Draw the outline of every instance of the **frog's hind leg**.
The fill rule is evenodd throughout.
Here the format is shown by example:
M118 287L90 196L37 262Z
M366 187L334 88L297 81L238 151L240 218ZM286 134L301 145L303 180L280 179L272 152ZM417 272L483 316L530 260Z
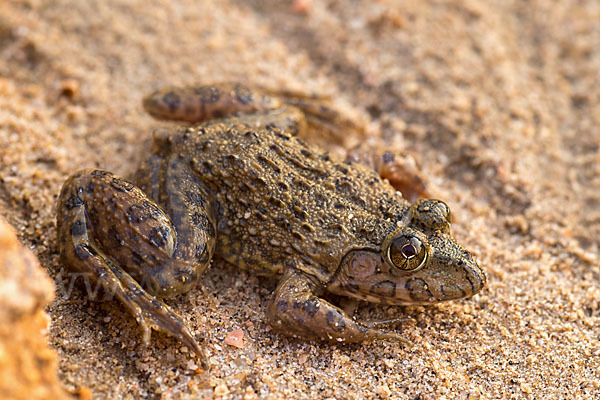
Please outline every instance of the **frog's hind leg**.
M105 171L97 170L84 170L73 175L64 184L59 198L57 223L59 248L62 262L71 269L88 275L103 286L108 293L118 298L135 317L144 330L143 341L148 344L151 329L161 330L177 338L200 356L205 364L204 354L183 319L155 296L165 297L186 291L196 282L199 274L209 264L214 246L214 212L209 208L203 208L199 201L188 200L199 193L188 187L183 187L183 193L191 191L192 195L170 201L183 203L188 212L172 211L170 216L138 188L125 180ZM171 170L178 172L179 164L171 162ZM171 191L168 187L161 191L167 192Z
M274 110L283 106L281 101L260 90L253 89L239 83L218 83L210 85L171 87L158 90L143 99L143 107L149 114L158 119L182 121L193 123L197 123L214 119L241 114L249 114Z
M325 138L334 138L341 143L350 136L361 137L367 126L347 117L332 107L329 97L308 94L281 89L251 88L239 83L218 83L210 85L171 87L159 90L144 98L143 105L146 111L155 118L196 123L225 117L254 114L258 114L257 119L261 119L261 113L268 117L263 120L293 134L301 134L307 127Z
M408 343L396 333L380 331L370 326L361 324L354 320L340 308L319 297L322 291L308 276L301 272L290 269L285 272L275 291L274 295L268 307L267 314L270 325L275 329L290 336L312 340L325 340L335 342L358 342L375 339L390 339Z
M286 104L281 100L260 89L253 89L238 83L218 83L213 85L173 87L158 90L143 99L143 107L149 114L158 119L181 121L193 123L197 123L224 118L231 118L229 124L235 124L237 116L237 121L253 128L272 125L295 136L305 131L307 127L305 115L299 108Z

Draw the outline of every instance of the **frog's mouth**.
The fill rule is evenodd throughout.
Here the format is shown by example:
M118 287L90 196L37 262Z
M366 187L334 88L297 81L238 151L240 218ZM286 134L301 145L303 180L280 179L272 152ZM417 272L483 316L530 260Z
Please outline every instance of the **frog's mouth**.
M427 261L426 265L416 271L401 271L384 261L380 253L368 249L350 251L343 259L336 273L328 283L326 288L330 292L340 295L352 297L371 302L398 305L424 305L444 301L470 297L480 291L486 283L486 276L475 260L466 252L459 257L449 257L447 252L434 250Z

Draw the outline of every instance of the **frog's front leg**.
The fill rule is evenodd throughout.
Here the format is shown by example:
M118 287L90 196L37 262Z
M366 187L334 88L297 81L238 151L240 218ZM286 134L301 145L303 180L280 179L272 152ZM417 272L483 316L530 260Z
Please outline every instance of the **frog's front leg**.
M375 339L390 339L407 342L396 333L380 331L357 322L342 310L320 297L323 291L312 279L301 271L289 269L284 274L276 289L267 311L267 315L270 325L275 329L290 336L312 340L326 340L336 342L358 342Z
M163 331L176 337L202 357L203 353L184 321L164 303L154 296L169 297L189 290L210 262L215 242L215 218L210 196L185 163L175 158L164 160L154 156L145 165L145 172L151 176L146 183L150 187L159 185L161 190L148 190L158 194L159 205L133 184L108 172L99 170L84 170L73 175L64 184L59 198L57 223L59 248L62 262L71 269L88 274L125 305L144 329L144 342L148 342L151 328Z

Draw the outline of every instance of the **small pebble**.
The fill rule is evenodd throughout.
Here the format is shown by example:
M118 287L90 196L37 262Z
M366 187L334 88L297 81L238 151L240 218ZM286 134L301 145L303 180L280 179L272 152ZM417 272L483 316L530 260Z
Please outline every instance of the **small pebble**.
M232 346L239 348L243 348L244 346L243 337L244 339L244 333L242 330L238 329L233 329L227 336L224 340L225 343Z

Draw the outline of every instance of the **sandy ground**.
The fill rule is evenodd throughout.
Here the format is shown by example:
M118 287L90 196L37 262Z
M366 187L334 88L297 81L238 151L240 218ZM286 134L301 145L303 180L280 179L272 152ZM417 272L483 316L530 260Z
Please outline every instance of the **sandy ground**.
M0 211L16 229L20 240L35 253L57 284L56 300L47 308L52 318L49 341L60 357L59 376L66 390L85 398L260 398L594 398L600 398L600 74L600 4L597 0L469 1L280 1L114 0L101 1L49 0L3 0L0 4ZM137 323L114 302L88 302L81 290L65 287L57 254L54 204L63 180L76 169L96 166L129 175L149 148L150 132L160 124L143 113L140 102L143 95L160 85L233 80L332 96L339 108L369 122L391 148L411 154L417 161L433 196L446 200L455 214L454 236L476 254L488 273L489 285L475 298L425 308L362 305L357 314L363 319L405 315L409 321L395 328L414 344L411 349L392 342L340 346L291 340L269 331L263 314L274 282L258 279L221 262L215 263L198 288L169 302L207 342L213 368L204 373L186 348L165 335L155 333L149 347L142 346ZM236 328L244 332L243 348L227 345L223 339ZM342 154L349 143L329 143L321 138L328 150Z
M56 370L58 365L56 352L49 347L46 334L51 319L43 309L54 299L54 284L31 251L20 244L11 226L0 215L0 398L19 400L55 399L57 400L67 398L67 393L62 389L62 385L57 378Z

